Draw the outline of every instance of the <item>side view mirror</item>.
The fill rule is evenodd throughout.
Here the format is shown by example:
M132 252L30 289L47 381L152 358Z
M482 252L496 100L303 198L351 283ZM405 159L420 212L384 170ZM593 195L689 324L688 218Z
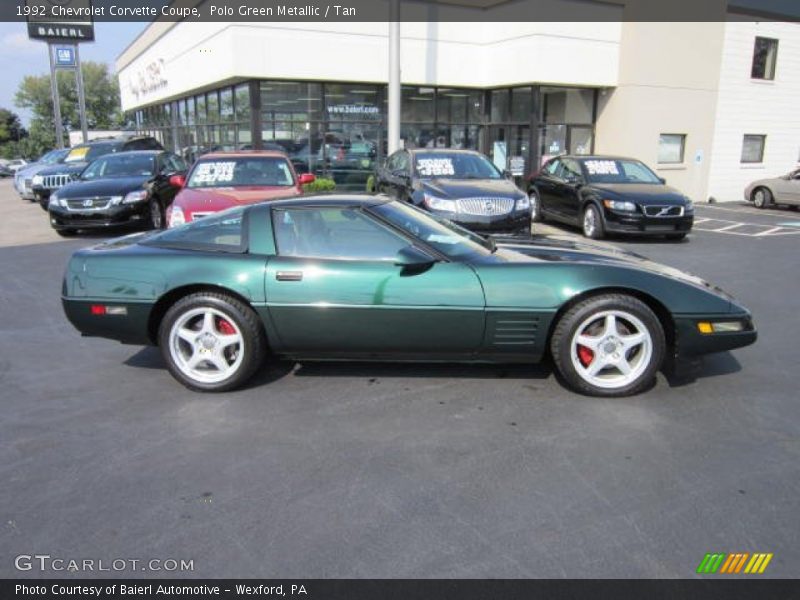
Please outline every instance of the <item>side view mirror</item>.
M300 185L303 185L313 183L316 179L315 175L310 173L304 173L299 176L298 181Z
M184 174L175 174L170 176L168 181L169 185L180 188L184 187L186 182L186 178Z
M419 268L429 266L436 262L436 259L435 259L423 251L411 245L409 245L399 250L395 258L395 265L403 267L414 267Z
M580 177L573 175L568 175L565 180L568 184L578 186L582 185L583 183L582 179Z
M502 172L503 176L507 179L513 179L513 175L509 169L504 169Z
M666 184L666 179L663 177L659 177L658 179L661 184Z

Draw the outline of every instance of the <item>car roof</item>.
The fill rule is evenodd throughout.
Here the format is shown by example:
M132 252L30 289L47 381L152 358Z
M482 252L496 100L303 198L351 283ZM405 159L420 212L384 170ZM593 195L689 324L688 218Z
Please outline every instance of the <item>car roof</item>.
M444 153L477 154L483 156L480 152L473 150L466 149L444 148L415 148L411 149L407 149L410 153L414 154L427 153Z
M107 154L103 155L97 158L103 158L120 156L137 155L155 155L165 153L168 151L164 150L154 150L133 150L118 152L114 152Z
M294 208L311 207L354 207L373 206L387 203L392 199L385 195L347 194L334 194L307 196L277 200L270 200L265 203L272 207Z
M577 160L630 160L640 162L642 160L631 157L615 155L596 155L598 154L586 155L566 154L553 157L551 160L556 158L560 159L567 158Z
M198 156L197 161L209 158L251 157L265 157L286 158L286 153L278 150L239 150L235 151L219 151L211 152Z

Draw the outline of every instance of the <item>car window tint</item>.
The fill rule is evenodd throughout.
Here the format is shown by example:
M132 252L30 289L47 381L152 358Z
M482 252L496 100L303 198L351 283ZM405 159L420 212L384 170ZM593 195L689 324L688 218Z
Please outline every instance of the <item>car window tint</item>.
M381 261L394 259L399 250L409 244L406 240L358 210L349 208L315 208L313 209L277 209L273 211L273 226L279 255L300 257Z
M562 161L562 172L561 177L565 179L573 178L574 179L578 179L582 178L582 174L581 169L577 161L566 159Z
M557 176L559 169L561 165L561 161L557 159L549 162L545 167L545 172L553 176Z
M177 228L165 231L143 242L144 244L158 246L220 251L225 252L244 252L246 246L243 225L244 210L240 208L235 208L198 220Z

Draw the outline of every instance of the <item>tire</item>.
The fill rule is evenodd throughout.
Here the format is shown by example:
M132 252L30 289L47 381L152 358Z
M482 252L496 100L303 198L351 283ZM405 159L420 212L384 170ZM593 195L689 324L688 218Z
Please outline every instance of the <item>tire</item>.
M73 229L57 229L56 231L59 236L67 238L68 237L72 237L76 235L77 234L77 230Z
M157 198L151 198L148 205L149 225L150 229L159 230L165 228L165 216L163 207Z
M767 208L772 202L772 196L771 192L766 188L760 187L753 191L753 202L755 207L761 209Z
M213 292L199 292L182 298L172 305L166 313L159 327L158 340L162 355L172 376L189 389L200 392L223 392L238 388L251 378L264 361L267 345L263 327L257 315L250 307L238 300L225 294Z
M584 210L581 221L583 235L588 238L598 240L605 237L604 224L600 213L594 204L588 204Z
M650 386L663 363L666 352L666 340L662 325L651 309L638 299L622 294L604 294L581 301L566 312L557 323L551 339L550 348L557 370L571 389L583 394L602 397L618 397L638 394Z
M541 200L537 191L533 188L531 188L528 193L531 209L531 221L535 223L540 223L544 221L544 217L542 213Z
M687 235L687 233L682 233L672 234L668 234L665 236L667 240L678 241L685 239Z
M42 197L44 196L39 196L36 200L41 208L43 210L47 212L49 207L49 197L47 198Z

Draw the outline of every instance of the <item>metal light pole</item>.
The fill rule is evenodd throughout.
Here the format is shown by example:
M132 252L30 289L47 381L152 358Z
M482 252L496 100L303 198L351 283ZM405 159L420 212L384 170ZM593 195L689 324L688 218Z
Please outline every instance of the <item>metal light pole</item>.
M81 125L83 142L88 142L88 132L86 112L84 86L80 56L79 51L79 44L75 44L76 72L76 83L79 105L80 121Z
M50 68L51 82L51 92L53 103L54 117L54 121L56 137L56 144L59 149L64 147L63 125L60 108L60 102L58 90L57 77L53 54L53 44L47 43Z
M400 148L401 90L400 45L400 0L390 0L389 47L388 101L388 153L391 154Z

